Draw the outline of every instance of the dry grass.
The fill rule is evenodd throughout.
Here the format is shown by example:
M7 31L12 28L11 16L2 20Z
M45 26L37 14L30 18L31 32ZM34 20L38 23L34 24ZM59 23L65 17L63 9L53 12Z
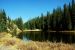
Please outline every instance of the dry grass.
M74 46L70 45L70 44L58 43L46 42L40 42L36 41L36 42L33 41L29 43L26 45L27 50L75 50Z
M41 42L35 41L31 41L27 43L26 41L26 43L19 39L15 37L11 37L11 36L12 35L9 34L5 35L5 37L0 38L0 50L75 50L75 45L72 45L63 43L59 42L61 43L57 43L53 42L55 43L51 42Z

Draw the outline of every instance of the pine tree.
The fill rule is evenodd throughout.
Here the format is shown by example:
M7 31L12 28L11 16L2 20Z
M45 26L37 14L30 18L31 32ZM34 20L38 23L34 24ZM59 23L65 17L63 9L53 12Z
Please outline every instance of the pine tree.
M56 10L54 8L52 16L53 14L52 18L53 16L53 30L57 29L56 28Z
M62 11L60 7L59 6L56 10L56 29L57 31L62 30L62 20L61 22L62 18Z
M41 17L41 29L44 29L44 17L42 12Z
M7 25L6 22L7 24L7 19L6 14L3 8L3 10L2 10L1 8L0 13L0 32L6 31L7 29Z
M17 18L15 21L16 26L17 25L19 29L23 31L23 21L21 17Z
M74 31L75 27L75 1L73 0L72 1L72 19L71 17L72 21L72 28Z
M62 24L63 30L67 30L67 23L68 25L67 20L68 22L67 17L68 17L67 14L67 5L65 3L64 6L63 18L62 20L63 20Z
M46 26L49 31L50 28L50 24L49 26L50 22L50 14L47 10L47 26Z
M69 15L68 20L69 20L68 23L69 21L68 26L68 30L72 30L72 18L71 20L72 12L72 7L70 3L69 2L68 11L69 11L68 14Z

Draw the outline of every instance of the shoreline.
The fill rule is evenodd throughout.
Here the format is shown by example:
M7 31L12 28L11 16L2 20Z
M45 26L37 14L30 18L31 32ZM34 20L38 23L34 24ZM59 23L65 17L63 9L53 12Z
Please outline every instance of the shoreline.
M23 30L23 32L33 31L37 32L35 31L40 31L38 32L43 31L39 29L35 29L33 30ZM50 31L52 30L46 32L75 32L75 30L69 31L64 30L66 31Z

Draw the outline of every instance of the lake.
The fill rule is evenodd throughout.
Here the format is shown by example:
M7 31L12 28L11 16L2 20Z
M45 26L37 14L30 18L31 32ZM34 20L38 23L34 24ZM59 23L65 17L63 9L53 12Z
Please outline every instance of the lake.
M73 32L48 32L36 31L29 31L25 32L22 32L19 37L21 37L21 39L23 39L25 41L31 41L29 40L38 41L46 41L57 42L61 42L61 41L65 43L75 43L75 33Z

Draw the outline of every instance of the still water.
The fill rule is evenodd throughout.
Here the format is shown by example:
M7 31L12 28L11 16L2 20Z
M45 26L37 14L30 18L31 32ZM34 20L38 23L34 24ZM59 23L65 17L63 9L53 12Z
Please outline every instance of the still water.
M38 41L45 41L58 42L63 41L61 42L70 43L75 43L75 33L71 32L66 32L68 33L64 32L47 32L35 31L37 32L31 31L32 32L28 31L30 32L22 32L21 35L22 33L21 38L25 41L31 41L29 40Z

